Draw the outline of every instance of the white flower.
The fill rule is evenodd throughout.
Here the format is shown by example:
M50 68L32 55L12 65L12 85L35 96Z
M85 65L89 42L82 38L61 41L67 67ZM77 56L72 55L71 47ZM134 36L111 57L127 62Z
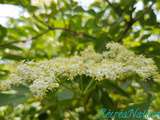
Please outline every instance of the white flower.
M59 57L52 60L47 60L38 62L34 62L22 63L17 67L16 71L12 74L10 76L7 80L1 82L0 86L0 90L9 89L13 86L15 85L24 84L28 85L32 93L39 96L44 96L48 90L52 90L60 85L55 81L57 80L61 80L62 77L65 77L70 80L74 80L76 76L86 75L94 79L99 81L104 80L117 80L126 79L130 76L137 76L143 80L151 76L155 76L157 73L157 68L154 64L153 60L151 59L145 58L145 57L141 55L137 55L127 49L123 46L117 43L110 43L106 45L107 51L104 52L100 54L101 53L96 53L93 48L89 48L82 52L79 56L77 55L67 58Z

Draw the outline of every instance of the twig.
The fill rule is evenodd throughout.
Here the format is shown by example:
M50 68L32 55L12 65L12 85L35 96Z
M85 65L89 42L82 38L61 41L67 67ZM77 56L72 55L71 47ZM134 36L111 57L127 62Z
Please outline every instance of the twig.
M71 28L61 27L53 27L47 24L36 16L36 15L33 14L33 17L38 21L47 27L48 27L49 30L62 30L66 32L68 32L75 36L76 37L84 37L89 38L94 40L97 39L97 38L84 32L79 32L69 29Z
M120 35L118 37L117 42L120 42L121 43L123 38L125 37L128 32L132 27L134 23L140 19L142 16L143 18L143 14L140 16L136 18L137 17L133 18L132 15L133 11L134 13L134 9L133 9L130 15L130 21L129 22L125 22L127 23L126 27L122 33L120 33ZM146 13L148 9L151 9L154 4L153 2L150 6L145 8L146 11L144 11L144 15ZM108 1L109 0L107 0L107 1Z
M83 32L77 32L72 30L68 28L58 27L54 27L48 26L49 30L62 30L66 32L68 32L77 37L87 37L92 39L96 39L96 37L89 35Z
M116 11L118 10L117 9L109 0L105 0L108 4L119 17L122 17L120 13Z
M0 48L5 47L6 47L11 44L20 43L24 43L28 41L28 39L24 40L18 41L20 40L16 41L18 40L9 42L2 44L0 44ZM33 40L37 39L48 32L49 32L49 30L45 30L47 31L44 31L41 33L35 36L34 36L31 38L29 39L33 41Z
M132 27L132 26L136 21L136 19L132 19L128 22L127 23L126 27L122 33L120 33L120 35L118 37L117 42L122 42L122 40L128 32Z

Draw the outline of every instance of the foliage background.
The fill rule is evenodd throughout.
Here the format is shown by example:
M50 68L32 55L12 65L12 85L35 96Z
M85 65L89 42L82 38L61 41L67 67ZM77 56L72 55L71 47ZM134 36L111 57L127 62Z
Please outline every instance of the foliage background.
M160 28L160 22L158 18L158 14L160 11L160 1L158 0L109 0L95 0L89 7L85 9L73 0L68 0L46 1L48 2L41 1L38 3L33 3L33 1L27 0L1 0L0 4L12 4L20 7L28 13L27 17L21 15L18 19L10 18L9 22L7 26L0 26L0 57L1 61L0 68L0 76L1 80L6 79L10 71L14 71L17 61L36 61L50 59L60 56L71 56L75 54L78 54L88 46L93 46L96 51L100 53L104 51L106 43L115 41L122 44L137 54L142 54L147 57L152 58L159 69L160 69L160 42L159 38ZM29 100L24 103L24 107L21 103L18 107L12 106L20 102L21 95L25 93L24 89L18 88L20 90L19 97L11 96L7 94L1 94L0 104L2 105L2 115L2 119L13 119L11 118L6 118L7 114L14 113L10 116L18 116L27 120L34 119L41 119L46 120L45 116L50 116L49 119L53 119L53 117L49 110L53 109L52 107L46 109L46 107L49 103L42 105L39 100ZM152 90L156 97L150 106L150 110L156 111L160 110L159 85L157 82ZM150 100L146 98L143 103L138 96L132 103L136 104L137 106L146 104ZM136 3L142 3L142 9L136 9ZM105 103L113 97L105 99ZM7 104L11 104L11 106L3 107ZM149 83L148 88L153 83ZM113 104L110 109L114 109ZM120 89L121 89L121 86L116 86ZM56 119L63 119L61 118L54 118ZM63 111L59 112L63 114Z

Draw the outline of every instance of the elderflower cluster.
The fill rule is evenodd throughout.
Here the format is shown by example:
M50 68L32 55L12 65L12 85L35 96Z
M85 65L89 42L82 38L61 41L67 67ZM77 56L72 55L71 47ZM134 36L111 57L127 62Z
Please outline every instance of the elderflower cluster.
M17 67L16 71L9 76L8 80L2 81L0 85L0 89L5 90L5 89L9 89L13 86L24 85L30 86L29 87L32 93L39 96L44 96L47 91L59 86L59 85L55 80L55 76L53 68L46 62L30 62L26 63L22 63Z
M60 57L45 61L35 62L21 63L17 68L15 72L10 75L9 80L3 81L0 84L0 89L8 89L12 87L13 86L23 84L28 85L31 91L32 92L37 95L41 96L45 95L48 90L51 90L58 87L59 85L57 81L57 80L60 81L63 76L67 78L69 79L67 80L74 80L75 77L83 75L88 76L92 78L99 81L104 80L116 80L127 79L128 77L135 76L135 75L142 79L145 79L151 76L153 76L157 74L157 69L152 59L146 58L145 57L141 55L137 55L123 46L117 43L110 43L106 45L106 51L102 53L96 53L93 48L90 47L85 50L79 55L75 55L71 57L67 58Z

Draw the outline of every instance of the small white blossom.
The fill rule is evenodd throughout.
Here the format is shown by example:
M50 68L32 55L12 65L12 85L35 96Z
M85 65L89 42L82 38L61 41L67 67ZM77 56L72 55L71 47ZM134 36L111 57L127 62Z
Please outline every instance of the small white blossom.
M123 46L117 43L110 43L106 46L107 50L106 51L100 54L101 53L96 53L93 48L89 48L83 51L79 56L77 55L67 58L59 57L52 60L50 60L35 62L21 63L13 74L12 73L8 79L9 80L2 81L0 84L0 90L9 89L13 86L15 85L24 84L28 85L32 93L39 96L44 96L48 90L51 90L59 86L59 85L56 80L60 80L60 82L63 77L65 77L69 80L74 80L76 76L86 75L94 79L99 81L104 80L116 80L127 79L128 77L135 76L135 75L142 79L142 80L155 75L157 74L157 68L154 64L153 60L145 57L141 55L137 55Z

